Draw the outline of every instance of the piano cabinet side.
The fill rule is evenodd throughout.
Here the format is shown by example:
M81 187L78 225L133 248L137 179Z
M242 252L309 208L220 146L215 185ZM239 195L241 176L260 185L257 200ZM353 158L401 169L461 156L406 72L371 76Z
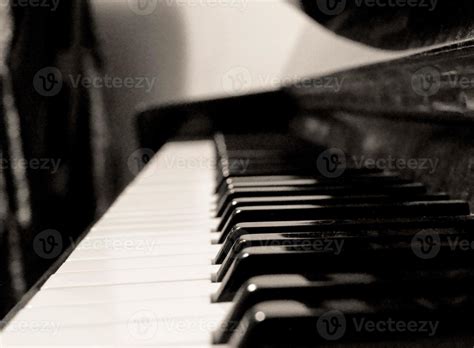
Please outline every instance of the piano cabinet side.
M309 113L293 119L291 129L307 140L325 145L331 148L338 148L360 163L398 171L406 178L426 183L431 190L447 192L454 198L461 199L474 203L474 130L470 124L462 123L443 123L416 121L408 118L386 117L377 117L377 115L364 115L347 112L335 112L331 114L321 113L317 116Z

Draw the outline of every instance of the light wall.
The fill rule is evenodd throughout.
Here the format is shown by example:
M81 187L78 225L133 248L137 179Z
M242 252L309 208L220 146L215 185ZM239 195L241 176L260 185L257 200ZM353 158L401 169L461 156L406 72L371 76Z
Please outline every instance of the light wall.
M112 134L116 140L115 155L127 181L133 175L127 171L127 158L137 147L133 126L133 119L137 109L160 103L234 94L240 94L256 90L277 88L281 84L294 82L304 76L309 76L388 57L392 55L353 44L332 34L315 23L294 7L281 0L91 0L106 64L106 74L116 77L148 78L150 88L105 88L106 104L112 123ZM142 11L137 7L138 1L148 2L148 7L144 6Z

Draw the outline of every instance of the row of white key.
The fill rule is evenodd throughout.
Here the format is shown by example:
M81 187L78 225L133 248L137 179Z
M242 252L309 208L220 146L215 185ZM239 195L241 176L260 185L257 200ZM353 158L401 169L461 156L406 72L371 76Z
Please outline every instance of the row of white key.
M211 244L211 229L214 223L210 213L214 202L215 169L213 165L213 144L208 141L195 142L177 142L167 144L138 177L124 192L105 215L90 231L55 274L51 276L41 289L13 319L2 333L2 347L29 346L102 346L209 347L211 333L222 321L229 308L229 304L210 304L210 296L218 287L210 281L210 274L216 270L210 263L217 251L217 246Z

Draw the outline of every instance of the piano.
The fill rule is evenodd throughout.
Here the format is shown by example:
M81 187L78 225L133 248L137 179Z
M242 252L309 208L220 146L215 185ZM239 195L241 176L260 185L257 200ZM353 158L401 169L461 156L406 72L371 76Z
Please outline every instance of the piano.
M451 81L472 76L466 61L471 55L472 45L468 40L429 50L424 53L328 75L325 79L343 78L342 90L335 92L310 78L305 86L287 86L277 91L189 103L168 105L144 111L136 118L142 149L128 164L144 168L101 219L92 226L10 314L0 336L2 347L72 346L233 347L465 347L473 345L473 295L474 220L469 206L473 203L472 156L474 149L471 127L473 120L470 88Z

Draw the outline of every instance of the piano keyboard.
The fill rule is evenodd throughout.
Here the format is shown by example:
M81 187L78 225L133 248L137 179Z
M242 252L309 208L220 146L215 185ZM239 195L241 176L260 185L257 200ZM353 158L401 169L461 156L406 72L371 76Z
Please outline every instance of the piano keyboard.
M303 146L296 140L270 134L257 136L218 136L215 141L169 142L157 155L78 245L65 262L44 284L23 309L19 311L1 333L1 347L50 346L259 347L313 346L335 343L424 340L444 336L448 342L458 334L472 331L472 322L462 320L464 314L472 312L471 290L474 273L470 261L473 256L471 230L473 223L467 203L451 199L444 193L429 193L424 185L401 179L397 174L368 168L357 168L349 160L337 175L322 175L314 153L324 153L324 148ZM462 241L464 247L454 248L452 240Z

